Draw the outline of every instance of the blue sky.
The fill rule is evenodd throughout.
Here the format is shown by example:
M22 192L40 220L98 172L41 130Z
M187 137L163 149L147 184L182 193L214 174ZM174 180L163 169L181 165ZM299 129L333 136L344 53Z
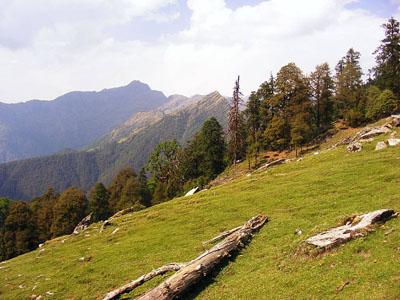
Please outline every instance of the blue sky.
M103 88L124 85L136 79L149 83L152 88L160 90L167 94L179 93L187 95L208 93L217 90L229 96L236 75L241 74L243 92L247 93L256 88L271 72L276 73L281 66L289 62L296 62L307 74L319 63L328 62L332 68L349 47L353 47L362 53L361 63L365 71L374 64L373 52L383 35L381 24L391 16L400 17L400 0L236 0L39 0L0 0L0 102L17 102L30 99L50 99L72 90L98 90Z

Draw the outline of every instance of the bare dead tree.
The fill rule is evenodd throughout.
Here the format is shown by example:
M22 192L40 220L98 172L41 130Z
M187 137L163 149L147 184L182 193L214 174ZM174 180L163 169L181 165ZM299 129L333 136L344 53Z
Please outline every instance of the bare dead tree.
M233 92L233 97L231 102L230 107L228 122L228 136L229 152L234 164L236 164L238 157L239 151L243 142L240 130L240 106L243 102L242 98L242 94L240 91L240 77L239 75L236 81Z

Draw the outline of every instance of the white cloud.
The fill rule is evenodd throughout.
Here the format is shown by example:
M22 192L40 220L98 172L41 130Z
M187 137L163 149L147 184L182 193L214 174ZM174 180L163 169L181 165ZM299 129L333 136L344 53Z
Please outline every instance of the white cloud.
M380 25L386 20L364 10L351 10L346 7L350 0L269 0L254 6L244 6L235 10L229 9L223 0L188 0L188 7L193 11L189 28L177 33L172 33L154 42L123 41L105 32L104 28L128 22L136 16L162 23L177 17L173 14L166 16L161 8L175 0L127 0L123 1L101 0L39 0L35 1L11 0L0 0L7 9L0 11L0 58L0 100L18 100L34 98L51 98L71 90L90 90L121 85L135 79L139 79L168 94L172 93L195 94L217 90L230 95L235 77L241 74L243 88L246 93L255 88L272 72L276 72L284 64L294 61L308 73L317 64L327 61L333 66L349 47L353 47L362 53L362 63L366 71L374 62L373 52L383 35Z

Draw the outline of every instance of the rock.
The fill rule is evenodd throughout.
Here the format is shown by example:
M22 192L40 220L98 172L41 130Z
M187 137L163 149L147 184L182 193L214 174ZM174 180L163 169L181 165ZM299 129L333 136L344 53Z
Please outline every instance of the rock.
M395 146L400 145L400 139L399 139L391 138L393 139L388 139L388 141L387 141L390 147L391 146Z
M35 294L31 295L31 298L29 299L34 300L38 300L42 299L42 296L40 295L36 295Z
M320 151L317 151L312 154L314 155L319 155L320 153Z
M376 145L375 149L376 151L381 150L387 148L387 144L385 142L381 141L380 143L379 141Z
M73 232L73 234L78 234L83 231L93 222L91 220L92 214L91 212L89 215L82 219L79 223L75 228Z
M357 142L358 143L353 143L347 146L346 148L348 152L358 152L362 150L362 144Z
M54 294L53 292L49 291L48 292L47 290L46 295L51 296L55 295Z
M81 262L90 261L92 257L90 256L86 257L81 257L77 260Z
M391 116L391 120L390 124L394 127L400 127L400 115L393 115Z
M185 198L187 196L189 196L193 195L199 191L199 187L196 187L192 189L185 194Z
M358 237L363 236L369 232L371 228L371 226L377 223L381 223L386 221L397 216L397 214L394 210L386 209L383 209L375 211L369 213L349 218L345 225L340 226L321 233L307 239L306 241L307 243L318 247L327 249L349 241L354 238Z
M303 233L301 229L298 228L295 230L295 234L298 235L302 235L302 233Z

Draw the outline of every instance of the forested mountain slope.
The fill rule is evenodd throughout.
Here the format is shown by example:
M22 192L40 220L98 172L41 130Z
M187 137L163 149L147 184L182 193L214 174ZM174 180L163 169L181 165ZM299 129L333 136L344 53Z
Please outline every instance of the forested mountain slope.
M69 151L52 155L7 163L0 165L0 196L5 196L14 199L28 200L45 192L49 186L58 191L62 191L71 186L87 190L98 180L108 184L111 179L120 169L130 166L138 171L147 161L149 155L155 146L164 140L175 139L182 143L189 141L207 119L215 116L221 124L226 124L226 118L228 107L228 101L217 92L215 92L201 98L196 102L177 110L170 108L172 112L167 114L158 110L147 113L141 113L134 115L125 123L101 139L88 150L82 151Z
M113 220L111 226L100 232L100 224L94 224L85 232L77 236L65 236L45 243L43 247L3 263L0 269L0 294L3 299L22 299L37 295L52 295L52 299L100 299L109 291L165 263L189 261L209 247L202 243L226 230L240 225L256 214L264 213L271 219L254 237L249 246L216 273L213 279L204 281L188 298L205 299L334 299L396 299L400 296L399 271L400 219L394 218L367 235L319 255L308 255L302 249L307 238L328 228L336 226L349 216L382 208L388 208L400 211L398 188L400 177L400 146L391 147L378 151L374 150L376 142L390 138L388 133L363 144L362 152L348 153L344 145L332 150L327 150L331 145L323 145L318 155L310 154L301 160L254 172L249 176L244 176L224 185L218 186L189 197L178 198ZM129 295L136 296L157 285L163 278L155 278Z
M51 101L44 101L34 100L23 103L13 104L0 103L0 163L30 157L50 154L68 148L78 149L88 145L124 121L135 112L149 111L167 103L167 98L162 92L151 90L148 85L135 80L127 86L103 90L98 92L74 92L68 93Z

